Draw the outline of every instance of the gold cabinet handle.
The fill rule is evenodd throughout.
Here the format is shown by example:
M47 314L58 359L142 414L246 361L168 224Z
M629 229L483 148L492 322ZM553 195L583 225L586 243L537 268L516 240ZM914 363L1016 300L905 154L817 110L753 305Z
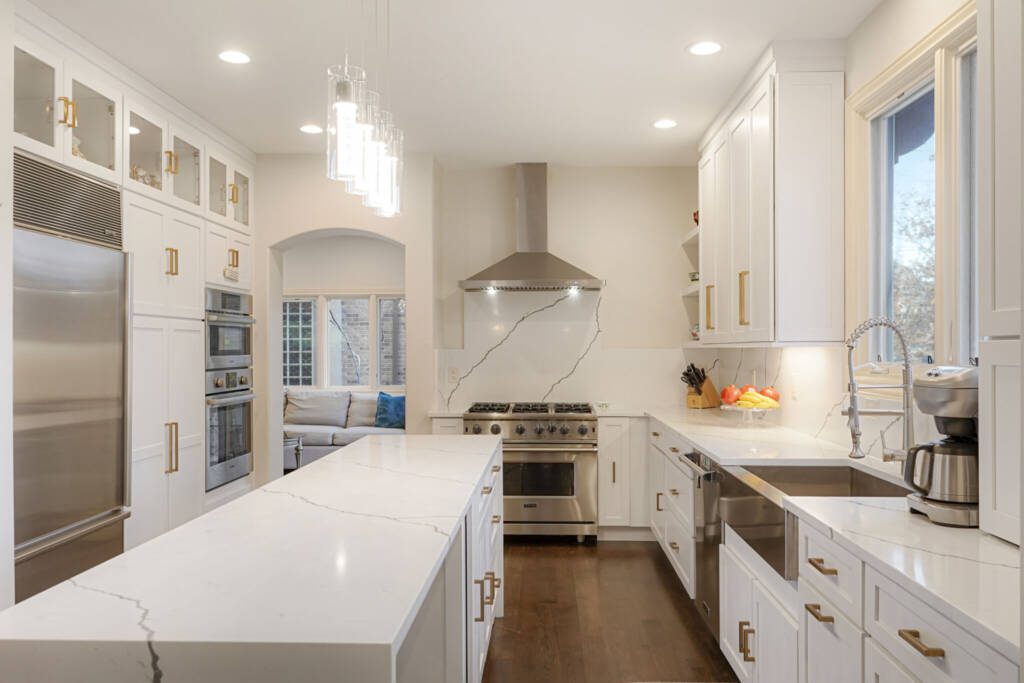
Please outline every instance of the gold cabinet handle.
M825 615L821 612L821 604L807 603L805 606L806 611L812 615L819 623L834 623L835 620L833 616Z
M492 515L492 516L491 520L493 524L499 524L501 521L501 516L499 515Z
M674 488L670 489L669 493L673 496L677 497L679 494L679 490Z
M678 447L674 447L674 446L669 448L670 452L675 453L679 453L679 451Z
M175 442L173 428L174 422L166 422L165 424L167 443L167 464L165 468L165 474L169 474L174 472L174 454Z
M664 495L660 492L656 492L656 511L663 511L663 508L661 506L661 496Z
M68 127L73 129L78 127L78 108L77 101L72 99L68 102L70 107L71 117L70 122L67 122Z
M169 275L176 276L180 274L179 269L179 253L178 249L171 247L166 247L165 251L168 257L168 267L164 274Z
M616 483L616 462L612 460L612 475L611 479L612 483Z
M163 170L167 173L172 174L174 173L174 152L170 150L166 150L164 154L166 158L166 168Z
M651 433L653 437L660 437L660 433L656 431L652 431Z
M58 123L65 125L69 125L70 123L69 117L70 107L70 99L66 97L62 96L58 97L58 101L62 103L62 114L61 118Z
M669 547L674 551L678 551L679 547L678 543L673 541L669 543Z
M491 469L492 472L495 473L499 472L501 470L501 466L499 465L493 465Z
M239 267L239 250L232 248L228 250L229 256L229 267Z
M808 557L807 562L819 572L821 575L834 576L838 575L838 569L829 567L826 567L824 558Z
M747 297L746 292L747 286L747 282L750 272L749 270L743 270L738 272L739 296L739 325L745 326L749 325L749 321L747 309Z
M479 610L480 612L479 617L474 617L475 622L484 622L485 598L485 589L484 587L485 579L474 579L473 583L479 587Z
M176 421L173 423L174 427L174 472L180 471L180 424Z
M171 172L176 175L179 173L180 167L180 157L178 153L174 151L173 156L173 169Z
M482 495L487 495L491 494L493 490L493 486L484 486L481 491Z
M711 293L714 288L714 285L705 285L705 329L714 331L715 327L712 323L712 305L711 300L712 298Z
M489 605L493 605L495 600L496 586L496 577L495 572L491 571L484 573L485 580L490 583L489 595L485 599L485 604Z
M750 621L739 621L739 648L745 662L754 662L755 658L751 655L750 651L749 636L755 633L754 629L750 628Z
M943 648L930 647L924 644L920 639L920 634L919 630L913 629L899 629L898 632L899 637L908 643L918 652L925 657L932 658L941 658L945 657L945 652Z
M233 204L239 204L239 186L234 183L230 183L228 187L230 191L229 194L229 201Z

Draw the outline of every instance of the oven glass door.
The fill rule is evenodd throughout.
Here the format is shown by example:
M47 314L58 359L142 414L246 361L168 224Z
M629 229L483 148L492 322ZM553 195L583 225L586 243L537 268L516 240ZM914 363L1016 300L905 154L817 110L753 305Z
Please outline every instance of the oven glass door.
M251 345L252 324L212 321L207 324L208 349L207 350L208 368L241 367L249 366L251 362Z
M207 490L246 475L251 471L252 451L252 394L241 397L208 398L207 471Z
M513 448L506 447L503 453L503 477L505 522L542 523L596 522L597 510L597 450L593 447L517 446Z

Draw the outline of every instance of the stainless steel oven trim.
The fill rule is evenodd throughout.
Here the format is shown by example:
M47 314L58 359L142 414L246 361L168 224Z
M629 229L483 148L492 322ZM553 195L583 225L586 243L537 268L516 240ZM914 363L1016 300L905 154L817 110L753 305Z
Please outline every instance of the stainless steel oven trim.
M252 448L254 434L253 411L251 407L248 413L248 428L250 443L249 452L216 465L210 465L210 443L206 443L206 452L204 453L206 490L208 492L237 479L247 476L253 471L254 459ZM208 435L210 428L210 410L213 409L253 402L257 395L251 391L245 391L234 395L219 397L207 397L206 430ZM239 462L244 462L245 472L236 476L229 476L230 472L238 466Z
M253 322L250 317L243 321L228 321L217 315L208 314L205 329L205 344L206 370L229 369L247 367L252 366L252 349L253 343L252 332ZM210 355L210 329L212 325L242 327L248 329L249 341L249 353L240 353L232 355Z
M214 322L224 324L251 326L255 325L255 320L252 316L229 313L215 313L207 312L206 319L209 322Z
M243 394L235 395L224 397L207 397L206 402L209 407L221 407L243 403L252 402L256 397L255 393L250 391Z
M242 304L242 314L251 315L253 308L253 298L251 294L229 290L207 287L205 294L206 310L209 312L221 312L231 314L236 314L239 312L223 309L220 305L221 295L226 294L233 296L239 297Z

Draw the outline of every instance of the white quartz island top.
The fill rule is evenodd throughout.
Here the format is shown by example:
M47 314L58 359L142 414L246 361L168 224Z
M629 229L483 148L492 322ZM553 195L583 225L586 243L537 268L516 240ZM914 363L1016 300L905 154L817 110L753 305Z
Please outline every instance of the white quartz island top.
M496 436L369 436L0 613L0 681L100 680L227 681L298 680L356 681L360 664L388 658L402 640L441 565L482 474L501 444Z
M910 513L904 498L863 498L787 497L783 505L798 516L802 523L809 523L892 580L1016 663L1019 659L1020 633L1020 553L1017 547L975 529L945 527L933 524L920 515Z

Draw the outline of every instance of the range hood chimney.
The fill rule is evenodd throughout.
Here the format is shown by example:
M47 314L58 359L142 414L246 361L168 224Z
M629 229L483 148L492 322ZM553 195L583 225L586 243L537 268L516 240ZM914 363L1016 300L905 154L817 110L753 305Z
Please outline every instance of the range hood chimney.
M601 290L604 281L547 252L547 163L525 163L516 165L516 252L467 279L459 282L460 288L466 291L497 290L512 291L552 291L576 288L583 290Z

